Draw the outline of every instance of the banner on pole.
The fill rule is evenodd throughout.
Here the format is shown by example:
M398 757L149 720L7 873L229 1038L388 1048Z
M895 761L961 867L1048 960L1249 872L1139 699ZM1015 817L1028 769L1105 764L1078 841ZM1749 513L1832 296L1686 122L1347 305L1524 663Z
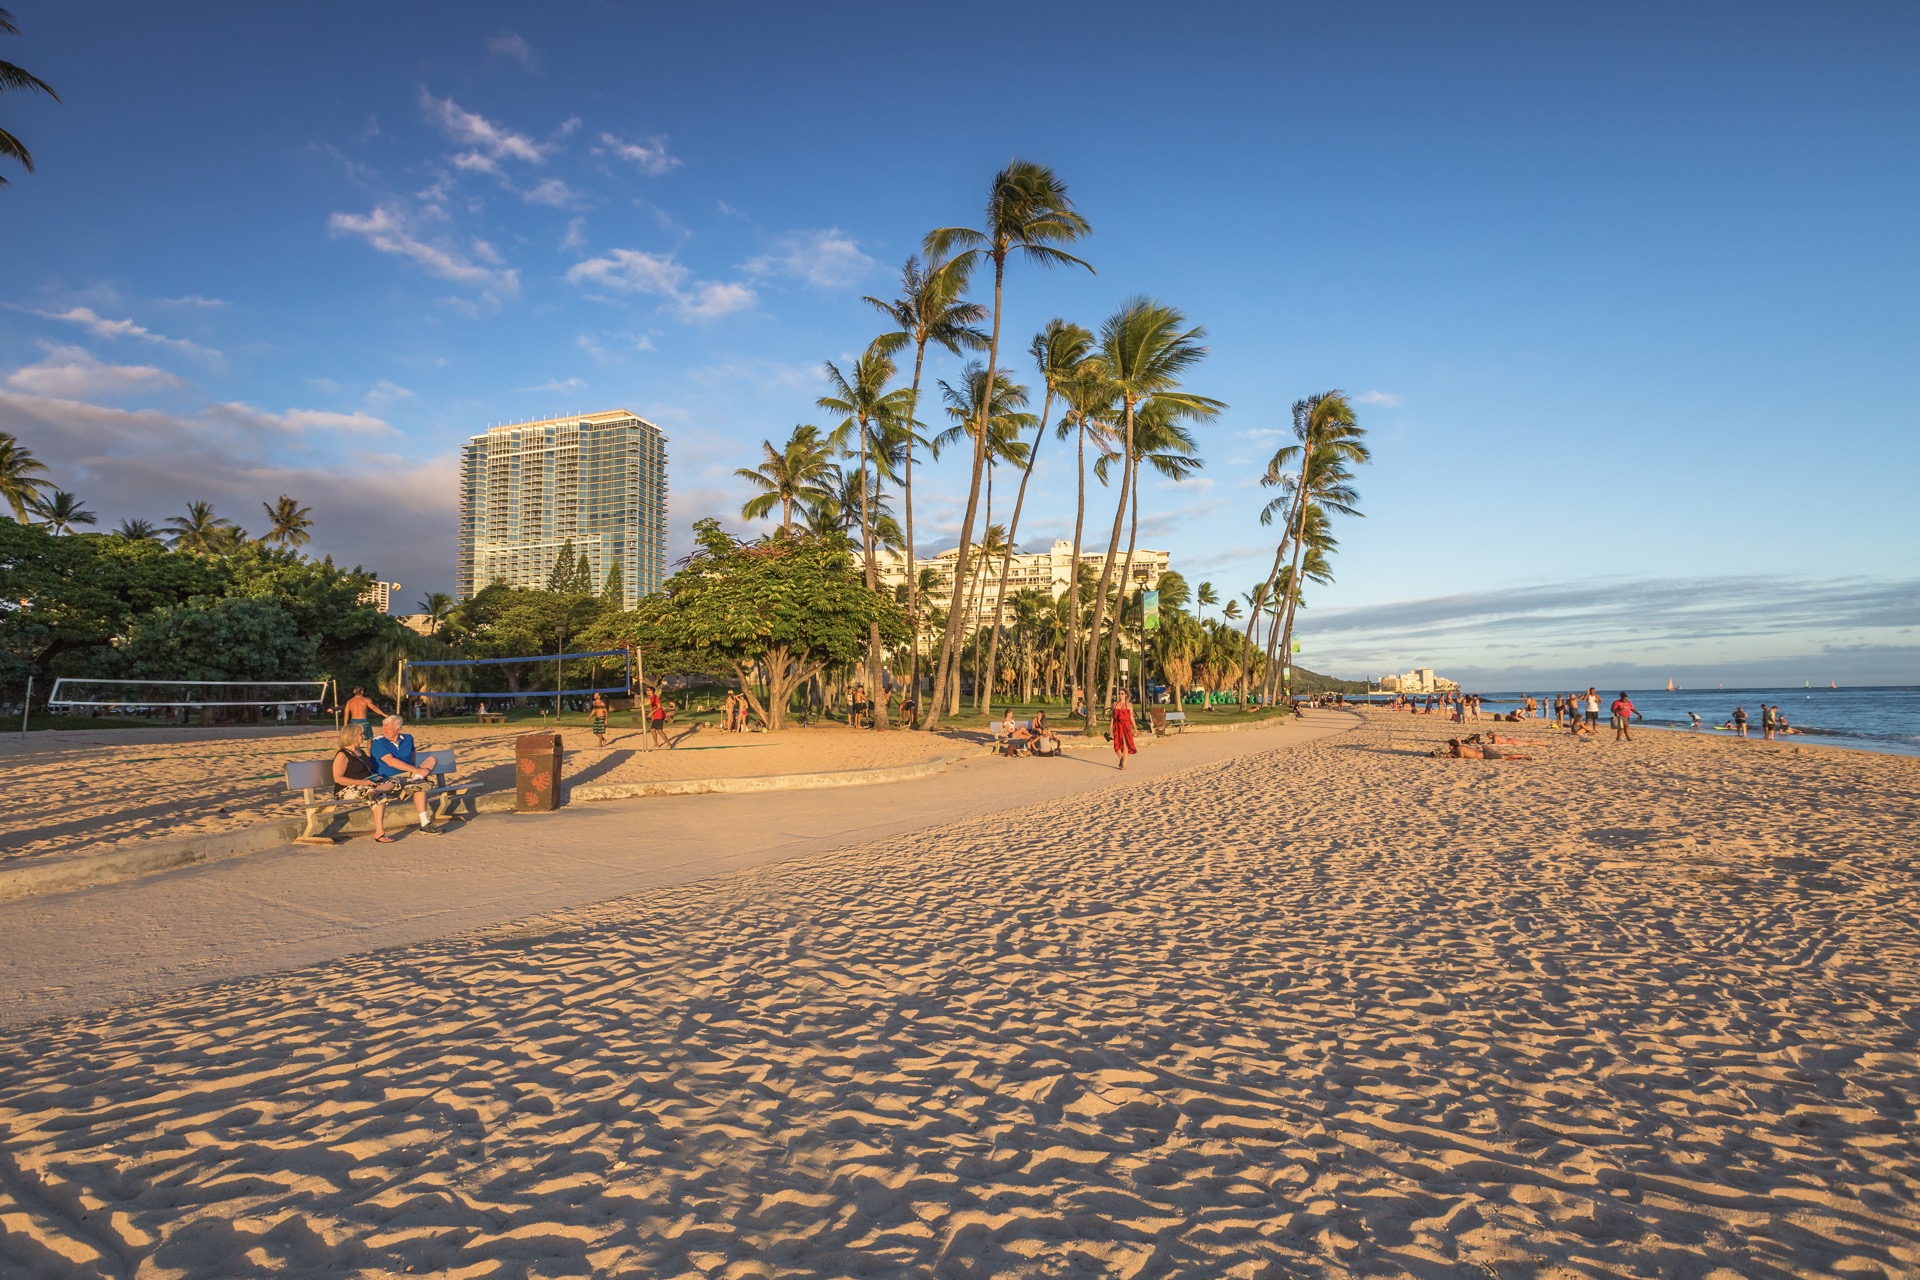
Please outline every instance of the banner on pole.
M1301 653L1301 641L1296 637L1292 642L1292 652L1296 654Z
M1143 627L1146 632L1156 631L1159 626L1159 591L1149 590L1142 593Z

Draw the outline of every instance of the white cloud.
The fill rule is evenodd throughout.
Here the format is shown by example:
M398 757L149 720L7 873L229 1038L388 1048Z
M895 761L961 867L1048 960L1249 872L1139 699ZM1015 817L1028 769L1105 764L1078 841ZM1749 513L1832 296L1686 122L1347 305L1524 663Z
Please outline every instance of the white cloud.
M861 250L853 238L836 228L797 232L781 237L774 252L751 259L743 266L754 275L788 277L822 288L845 288L857 284L876 268L876 262Z
M335 213L329 218L328 229L333 236L352 235L365 239L375 250L409 259L434 276L480 287L490 296L517 296L519 284L517 271L503 266L498 255L486 241L474 240L474 252L489 261L477 263L442 241L427 241L416 234L405 214L394 205L382 205L365 215Z
M632 164L647 176L661 176L680 166L682 162L668 151L665 135L652 135L638 142L629 142L609 132L602 132L600 139L607 151L619 159Z
M654 345L649 335L626 333L595 335L583 332L576 336L575 345L581 350L603 364L624 363L627 357L624 350L617 350L603 343L599 338L603 337L622 348L637 352L654 351Z
M385 379L377 380L364 398L369 405L385 405L408 399L414 398L416 393L405 387Z
M290 409L277 413L260 410L241 402L229 402L210 406L201 411L201 418L207 421L243 428L295 435L314 433L322 436L391 434L395 430L382 419L362 411L343 413L322 410Z
M201 308L218 308L230 305L226 300L206 297L198 293L181 296L155 299L160 304Z
M580 203L580 197L560 179L551 177L544 180L531 189L521 193L522 200L528 203L560 208L572 207Z
M448 454L425 461L365 450L369 434L352 424L365 415L333 415L295 409L272 415L244 406L218 406L186 416L149 409L120 409L75 400L18 395L0 390L0 415L62 482L100 513L103 528L131 516L157 521L179 513L190 500L211 500L218 512L257 529L265 522L260 505L285 492L312 507L315 517L313 555L330 554L345 565L361 564L422 591L450 583L454 561L453 515L457 500L457 455Z
M546 151L527 137L460 107L450 98L436 98L423 87L419 93L419 102L425 117L455 143L494 160L513 159L535 164L545 163Z
M453 165L460 171L485 173L491 176L499 176L501 172L497 163L489 156L476 152L462 152L455 155L452 160Z
M6 386L37 396L75 399L180 388L186 385L178 376L153 366L105 364L80 347L45 344L46 356L40 361L17 370L6 378Z
M612 249L606 255L581 261L568 271L566 278L571 283L597 286L611 291L655 295L668 301L684 318L702 320L712 319L752 307L758 298L753 289L741 283L693 280L688 269L671 256L630 249Z
M585 248L584 230L586 219L582 217L576 217L569 220L566 232L559 246L562 252L577 252Z
M1401 402L1400 395L1374 390L1369 390L1354 397L1354 403L1365 405L1387 407L1398 406Z
M86 306L75 306L63 312L28 309L30 313L46 318L78 324L97 337L116 338L129 337L190 353L218 358L221 353L201 346L185 339L170 338L152 331L130 319L119 320L107 319Z
M486 43L490 53L517 61L530 71L539 71L539 60L529 43L518 33L508 32L492 38Z
M518 388L514 390L524 393L565 393L585 390L589 384L577 377L570 377L563 380L555 379L539 385Z

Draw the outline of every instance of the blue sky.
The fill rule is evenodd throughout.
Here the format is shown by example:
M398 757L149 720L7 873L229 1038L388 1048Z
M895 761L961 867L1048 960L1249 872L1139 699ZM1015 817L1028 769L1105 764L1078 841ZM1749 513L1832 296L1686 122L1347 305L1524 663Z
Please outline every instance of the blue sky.
M1554 679L1920 681L1920 541L1911 512L1920 478L1920 187L1910 150L1920 118L1920 11L1910 5L1100 6L1083 12L898 6L343 4L326 8L18 0L4 55L52 82L62 104L6 94L0 116L40 161L0 195L10 268L0 289L0 418L110 525L127 516L161 519L199 497L257 528L261 502L290 491L315 509L315 547L404 582L404 600L452 585L455 454L462 439L496 421L626 406L670 435L674 548L699 515L738 516L733 469L815 412L822 360L852 357L878 330L860 294L886 294L928 227L978 221L989 175L1014 154L1054 165L1095 229L1083 250L1099 274L1012 270L1005 327L1011 354L1055 314L1092 326L1138 291L1175 303L1208 329L1212 355L1192 383L1232 407L1203 437L1201 479L1149 487L1142 533L1191 578L1246 591L1271 556L1256 480L1298 396L1339 387L1356 397L1377 458L1359 480L1367 517L1339 525L1338 583L1309 597L1303 662L1353 677L1426 664L1484 685ZM1071 534L1072 455L1048 440L1020 543ZM955 461L921 471L923 546L952 545L966 476Z

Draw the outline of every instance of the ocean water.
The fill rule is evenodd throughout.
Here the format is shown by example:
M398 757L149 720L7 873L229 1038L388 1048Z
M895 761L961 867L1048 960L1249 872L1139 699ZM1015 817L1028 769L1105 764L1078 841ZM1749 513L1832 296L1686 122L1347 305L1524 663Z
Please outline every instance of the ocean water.
M1920 755L1920 685L1852 688L1715 688L1675 690L1626 690L1647 725L1686 729L1689 711L1700 714L1704 732L1723 732L1714 727L1729 722L1735 706L1744 707L1749 717L1749 737L1759 739L1760 704L1778 704L1787 722L1811 743ZM1488 695L1482 705L1506 707L1528 694L1507 692ZM1603 729L1609 705L1621 690L1610 687L1600 688ZM1554 695L1574 690L1528 691L1549 706Z

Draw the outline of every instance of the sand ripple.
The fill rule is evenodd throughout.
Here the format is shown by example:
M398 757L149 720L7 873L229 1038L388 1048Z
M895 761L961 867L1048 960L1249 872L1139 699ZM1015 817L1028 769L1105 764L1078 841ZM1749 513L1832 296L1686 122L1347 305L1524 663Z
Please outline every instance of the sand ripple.
M38 1275L865 1276L1909 1276L1920 1274L1920 999L1911 762L1650 737L1643 746L1550 743L1531 764L1442 761L1419 755L1434 728L1375 722L1355 734L881 845L777 866L464 939L383 953L24 1032L0 1058L0 1271Z

